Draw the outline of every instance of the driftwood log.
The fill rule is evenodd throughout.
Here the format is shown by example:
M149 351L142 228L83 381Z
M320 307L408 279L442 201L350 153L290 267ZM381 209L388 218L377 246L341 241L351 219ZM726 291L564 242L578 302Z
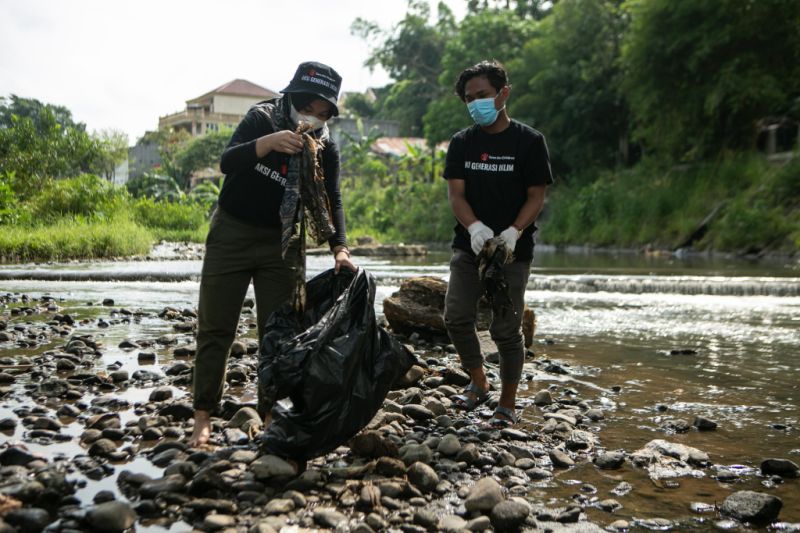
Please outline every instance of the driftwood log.
M444 305L447 283L442 279L430 276L406 278L402 283L399 290L383 301L384 315L395 333L409 335L415 332L426 338L447 338L443 317ZM526 307L523 313L523 330L526 348L531 345L535 327L535 316L532 310ZM483 297L479 303L478 311L477 330L482 331L487 330L491 322L491 307Z

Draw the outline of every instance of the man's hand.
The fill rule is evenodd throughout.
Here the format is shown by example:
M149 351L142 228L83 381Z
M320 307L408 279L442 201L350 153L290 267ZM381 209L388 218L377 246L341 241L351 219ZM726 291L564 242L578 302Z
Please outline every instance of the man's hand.
M471 248L476 255L480 253L486 241L494 237L494 231L480 221L476 221L467 228L471 238Z
M510 251L513 252L514 250L520 234L520 232L515 226L510 226L500 234L500 236Z

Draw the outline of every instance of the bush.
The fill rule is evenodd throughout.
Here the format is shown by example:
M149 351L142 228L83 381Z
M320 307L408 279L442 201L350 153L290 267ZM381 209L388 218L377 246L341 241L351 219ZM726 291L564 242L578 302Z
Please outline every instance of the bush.
M59 180L48 180L40 192L32 196L28 203L33 222L39 224L51 223L62 218L80 218L92 221L109 220L124 210L128 201L128 195L124 189L117 188L112 184L94 175L85 174L75 178Z
M172 177L166 175L154 173L145 173L140 177L130 180L126 183L126 187L129 193L135 197L145 197L157 199L163 199L178 200L182 199L184 195L177 183Z
M140 198L133 203L133 215L136 222L149 229L157 239L164 240L199 242L203 241L207 232L207 206L201 203L187 200L179 202L161 201L148 198Z

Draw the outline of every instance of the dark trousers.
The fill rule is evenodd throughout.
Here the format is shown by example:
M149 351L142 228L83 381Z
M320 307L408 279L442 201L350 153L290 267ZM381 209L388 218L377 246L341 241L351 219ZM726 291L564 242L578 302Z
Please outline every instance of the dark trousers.
M236 335L242 305L249 285L252 281L255 294L259 342L263 336L265 324L271 313L292 298L298 271L298 239L287 251L285 260L281 258L280 229L253 227L242 222L218 208L212 219L206 242L206 248L201 277L198 316L197 349L194 371L193 404L196 410L214 411L221 400L229 350ZM259 412L263 414L266 406L259 405Z
M479 278L476 256L456 249L450 263L450 278L446 295L444 317L447 330L465 368L472 369L481 367L484 363L476 328L477 304L485 289ZM504 266L504 272L515 314L507 311L503 316L493 315L490 330L491 337L496 344L500 355L500 376L503 383L518 383L521 377L524 358L524 349L521 323L524 305L524 295L527 285L531 265L530 261L516 261Z

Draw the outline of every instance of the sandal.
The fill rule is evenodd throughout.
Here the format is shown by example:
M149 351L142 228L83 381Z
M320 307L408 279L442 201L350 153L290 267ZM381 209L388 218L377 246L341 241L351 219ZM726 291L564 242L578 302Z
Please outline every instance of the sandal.
M488 422L491 427L499 429L505 428L514 425L519 421L514 410L500 405L499 404L496 408L492 417Z
M479 405L485 402L489 397L489 390L483 391L474 384L470 382L461 394L455 395L451 400L455 406L465 410L470 411L474 409Z

